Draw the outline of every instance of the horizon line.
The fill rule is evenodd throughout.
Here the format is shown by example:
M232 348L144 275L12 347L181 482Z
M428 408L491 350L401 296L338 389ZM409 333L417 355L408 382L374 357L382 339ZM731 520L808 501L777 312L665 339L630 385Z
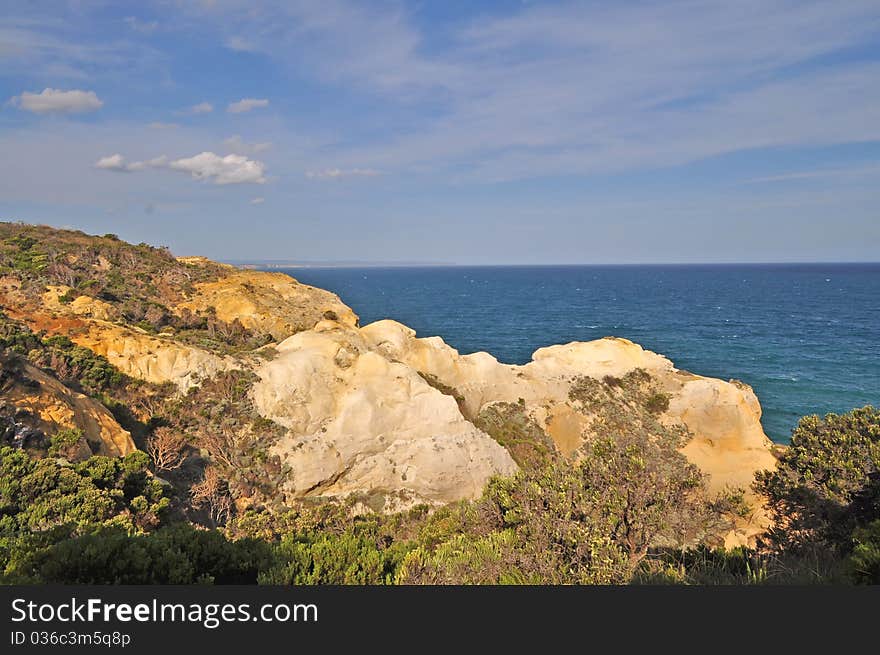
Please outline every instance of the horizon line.
M632 262L610 263L491 263L477 264L452 262L448 263L427 262L337 261L313 261L305 262L269 260L223 259L217 259L218 262L244 267L303 268L475 268L501 268L600 267L674 266L678 267L699 266L781 266L826 265L856 265L863 266L880 265L880 261L850 260L749 261L697 262Z

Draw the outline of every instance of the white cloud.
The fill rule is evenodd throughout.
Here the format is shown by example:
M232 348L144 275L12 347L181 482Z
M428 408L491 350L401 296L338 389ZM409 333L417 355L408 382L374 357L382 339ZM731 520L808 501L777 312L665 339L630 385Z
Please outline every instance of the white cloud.
M104 104L93 91L75 90L65 91L46 87L41 93L24 92L20 95L12 98L11 103L23 110L35 113L79 113L95 111L101 108Z
M249 183L262 184L266 182L264 163L244 156L233 154L222 156L206 151L192 157L173 160L164 155L148 160L127 163L121 154L115 154L101 158L95 163L95 167L100 169L119 172L132 172L153 169L167 169L189 173L193 178L211 182L218 185Z
M181 126L177 123L169 123L157 121L147 124L152 129L175 129Z
M168 164L169 168L190 173L193 178L210 181L218 185L246 183L262 184L266 182L265 173L265 165L260 161L248 159L247 157L233 154L222 156L206 151L192 157L175 160Z
M120 154L114 154L100 158L94 165L95 168L106 170L121 172L127 172L130 170L125 163L123 156Z
M266 151L272 147L272 142L254 142L252 143L246 142L238 135L233 135L223 141L224 145L232 152L238 154L255 154Z
M232 113L245 113L257 108L263 108L269 106L269 100L265 99L243 98L242 100L228 104L227 112Z
M151 168L162 168L166 166L168 162L168 158L164 155L149 160L134 162L128 165L127 169L131 171L139 171Z
M308 171L305 174L308 179L341 179L349 177L371 177L381 175L380 171L372 169L365 169L355 168L349 169L330 168L322 170Z
M161 156L150 160L127 163L122 155L117 153L109 156L102 157L96 162L94 166L99 169L120 172L129 172L145 170L149 168L163 168L167 163L167 157Z
M186 113L195 114L201 114L213 112L214 108L212 104L208 102L204 102L197 104L190 107L186 110Z
M255 205L263 204L265 202L265 198L263 197L254 197L250 202L250 204Z

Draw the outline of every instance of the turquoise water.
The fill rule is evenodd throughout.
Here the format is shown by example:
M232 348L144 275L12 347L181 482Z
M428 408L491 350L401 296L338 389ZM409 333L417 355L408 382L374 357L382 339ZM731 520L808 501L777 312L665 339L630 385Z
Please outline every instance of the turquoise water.
M538 347L611 335L624 337L669 357L677 367L713 377L742 379L754 388L762 404L764 429L773 440L786 442L800 415L844 411L866 404L880 405L880 264L779 265L377 268L300 268L283 270L305 283L332 290L359 314L362 324L389 317L413 327L420 336L438 335L462 353L486 350L505 363L525 364Z

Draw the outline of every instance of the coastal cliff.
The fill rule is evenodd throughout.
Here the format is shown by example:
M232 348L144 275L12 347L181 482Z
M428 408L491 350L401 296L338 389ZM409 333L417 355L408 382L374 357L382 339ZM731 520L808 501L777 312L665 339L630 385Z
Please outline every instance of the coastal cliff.
M112 236L96 237L39 227L1 224L6 261L0 280L0 305L7 318L36 339L37 349L58 348L54 336L90 353L126 379L127 398L138 397L133 430L148 434L151 417L147 399L154 398L192 412L178 426L194 435L188 447L209 466L222 461L232 480L235 507L243 508L258 502L292 503L302 499L354 499L358 507L386 512L479 497L492 476L509 476L547 451L574 461L611 415L619 425L642 429L661 426L688 434L681 452L705 474L707 495L741 488L752 508L724 538L728 545L748 542L768 525L751 485L756 473L776 466L771 443L760 426L761 406L750 386L709 378L676 369L671 361L627 340L613 337L542 348L522 367L500 363L488 353L460 354L438 337L419 338L413 330L390 319L359 327L357 315L332 293L302 284L283 274L241 270L200 258L172 258L166 251L125 244ZM30 347L26 372L3 393L5 404L31 412L36 425L80 428L95 453L125 455L136 447L129 433L104 406L51 376L59 356ZM209 390L228 385L222 411L206 425L197 424ZM266 469L251 475L256 460ZM36 383L27 394L24 377Z

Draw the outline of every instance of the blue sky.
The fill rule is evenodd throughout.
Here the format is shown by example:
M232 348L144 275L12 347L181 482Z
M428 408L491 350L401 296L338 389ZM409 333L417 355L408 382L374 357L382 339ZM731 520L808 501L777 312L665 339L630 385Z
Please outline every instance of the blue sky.
M5 2L0 26L0 218L65 226L170 246L175 252L233 259L416 261L485 264L779 261L877 261L880 243L880 6L875 0L832 1L742 0L735 2L417 2L281 1Z

